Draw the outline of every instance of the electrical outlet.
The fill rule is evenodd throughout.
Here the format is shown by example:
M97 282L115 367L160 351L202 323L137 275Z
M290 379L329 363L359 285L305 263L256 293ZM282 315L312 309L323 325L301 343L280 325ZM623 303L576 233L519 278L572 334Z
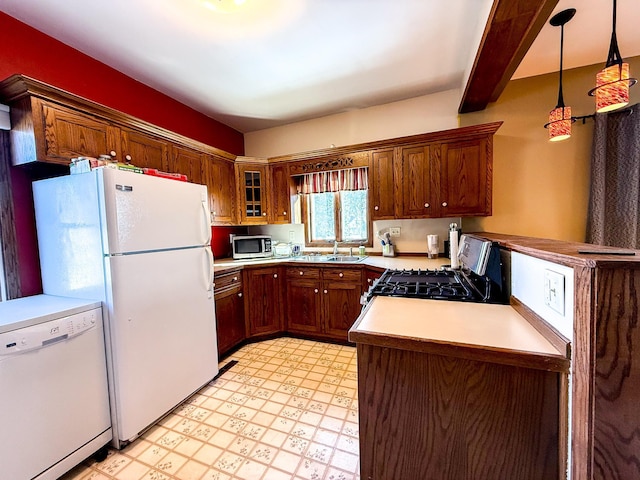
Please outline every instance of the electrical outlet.
M551 270L544 270L544 303L552 309L562 315L564 315L565 293L565 278L563 274L555 272Z
M395 237L399 237L400 235L400 231L401 231L400 227L391 227L390 226L389 231L390 236Z

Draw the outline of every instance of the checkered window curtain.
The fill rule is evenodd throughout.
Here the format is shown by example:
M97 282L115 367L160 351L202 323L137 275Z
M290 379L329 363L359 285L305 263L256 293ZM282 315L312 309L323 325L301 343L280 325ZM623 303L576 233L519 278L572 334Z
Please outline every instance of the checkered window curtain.
M640 248L640 104L636 104L631 107L615 112L596 115L595 123L591 164L591 184L589 210L587 222L587 243L630 248Z
M300 194L306 194L358 190L364 190L368 189L368 171L367 167L319 172L296 176L296 182L297 192Z

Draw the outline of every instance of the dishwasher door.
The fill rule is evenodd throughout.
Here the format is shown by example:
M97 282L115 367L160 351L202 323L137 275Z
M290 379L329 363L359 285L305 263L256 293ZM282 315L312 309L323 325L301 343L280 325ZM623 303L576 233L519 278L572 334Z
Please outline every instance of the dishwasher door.
M99 308L0 334L0 477L15 480L38 478L42 479L57 478L107 443L112 438L107 387L105 352L102 325L101 310Z

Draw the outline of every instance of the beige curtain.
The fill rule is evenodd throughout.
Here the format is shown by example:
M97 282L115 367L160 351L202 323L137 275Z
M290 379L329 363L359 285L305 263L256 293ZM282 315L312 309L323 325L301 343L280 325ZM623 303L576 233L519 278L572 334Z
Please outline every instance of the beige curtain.
M318 172L302 175L296 177L296 181L297 193L302 194L319 193L358 190L364 190L368 189L368 182L367 167Z
M589 210L587 222L587 242L602 245L629 248L640 248L640 103L623 110L606 114L597 114L595 120L592 157L591 162L591 184Z

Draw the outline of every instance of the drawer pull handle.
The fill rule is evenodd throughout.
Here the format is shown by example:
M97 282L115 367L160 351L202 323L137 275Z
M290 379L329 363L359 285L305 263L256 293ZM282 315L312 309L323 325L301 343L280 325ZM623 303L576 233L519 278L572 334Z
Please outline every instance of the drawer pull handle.
M316 293L318 293L318 289L316 289L318 288L314 289L314 293L318 294Z
M273 274L273 278L278 278L278 274L276 273L277 274Z
M234 278L233 276L233 281L237 281L238 279L238 278L236 275Z
M425 208L429 208L430 206L430 204L429 203L425 203L424 206Z
M302 276L304 273L303 271L300 271L299 274L300 275Z
M447 207L448 203L447 205L447 202L443 202L442 205L443 207Z
M239 292L238 295L238 297L242 297L243 296L242 292Z
M325 288L324 293L325 294L329 293L328 292Z
M341 271L339 274L339 278L340 276L341 278L345 276L344 275Z

